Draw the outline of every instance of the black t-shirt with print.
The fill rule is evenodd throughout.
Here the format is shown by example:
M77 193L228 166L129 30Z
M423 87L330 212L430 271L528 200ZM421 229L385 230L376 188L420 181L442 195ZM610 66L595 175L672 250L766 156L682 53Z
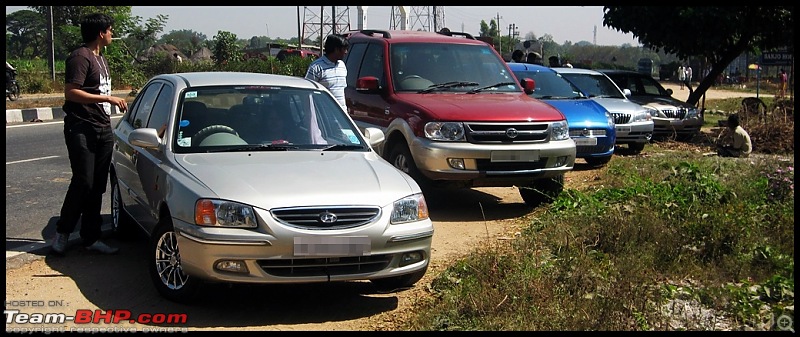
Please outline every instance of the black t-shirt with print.
M101 94L110 95L111 92L108 65L104 57L95 55L89 48L83 46L73 51L67 58L65 64L65 83L71 83L79 85L81 90L93 94ZM64 121L73 118L77 121L85 121L97 127L110 127L110 103L97 103L83 104L66 100L63 106L63 110L68 117ZM103 108L106 104L108 112Z

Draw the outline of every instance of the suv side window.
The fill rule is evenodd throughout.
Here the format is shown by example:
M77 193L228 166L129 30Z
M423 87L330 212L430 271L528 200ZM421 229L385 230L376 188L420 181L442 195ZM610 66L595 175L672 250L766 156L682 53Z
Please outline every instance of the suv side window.
M384 85L384 60L383 49L381 45L373 43L368 45L366 52L363 59L360 72L358 76L360 77L369 76L373 76L379 79L379 82L382 88Z
M346 55L345 64L347 69L349 69L346 81L348 87L356 87L356 81L359 76L357 69L360 69L360 66L364 57L364 52L367 46L367 43L352 43Z

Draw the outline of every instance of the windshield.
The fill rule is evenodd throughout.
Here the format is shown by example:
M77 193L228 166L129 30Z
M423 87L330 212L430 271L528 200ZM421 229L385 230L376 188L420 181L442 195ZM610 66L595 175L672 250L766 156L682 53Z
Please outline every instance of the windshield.
M584 92L584 93L590 97L611 98L624 99L625 97L618 87L609 79L605 76L601 74L590 74L570 73L566 73L561 75L571 82Z
M671 96L656 80L649 76L637 74L619 74L611 73L607 75L617 84L620 89L629 89L633 96Z
M409 91L425 93L448 92L467 92L475 87L494 86L480 92L520 92L521 88L514 80L503 61L488 45L472 45L448 43L403 43L390 46L391 65L395 90L400 91ZM507 83L503 85L493 86L499 83ZM450 85L456 82L460 85Z
M266 86L214 87L190 88L185 91L179 108L176 129L172 141L176 153L240 151L301 150L323 150L335 145L353 145L356 149L367 150L366 144L356 127L333 98L326 93L316 90Z
M551 71L517 71L513 72L520 81L525 78L529 78L535 81L535 91L529 96L539 99L566 99L585 98L578 88L558 74Z

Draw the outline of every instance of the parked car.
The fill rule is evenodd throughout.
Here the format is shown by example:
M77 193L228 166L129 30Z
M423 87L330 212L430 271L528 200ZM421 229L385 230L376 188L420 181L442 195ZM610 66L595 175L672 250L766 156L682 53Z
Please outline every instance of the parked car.
M410 175L424 186L454 186L459 188L485 186L517 186L525 203L534 206L550 200L562 191L565 172L573 168L575 156L575 142L569 138L567 122L563 114L548 104L527 96L524 90L532 90L533 82L518 83L498 53L488 44L462 32L442 32L363 30L349 33L349 51L345 59L348 70L346 101L348 112L361 128L376 127L384 131L387 140L376 148L386 160Z
M604 74L593 70L577 68L552 68L580 89L582 93L603 106L613 116L616 134L616 144L626 144L628 148L637 153L641 152L650 140L655 126L651 116L659 114L655 109L644 107L631 101L627 97L632 95L629 89L622 90L609 78Z
M415 284L428 269L433 228L420 186L409 176L380 158L371 147L385 139L381 129L369 128L362 133L323 85L303 78L255 73L217 72L160 74L149 80L113 130L115 144L112 157L111 173L112 219L117 232L124 233L139 226L150 237L148 253L150 275L157 290L167 299L182 302L194 299L205 281L235 283L308 283L368 279L381 288L391 289Z
M699 134L704 121L703 113L692 105L672 97L672 90L663 88L660 83L648 75L626 70L598 70L611 78L620 89L627 89L631 91L630 100L646 107L656 110L657 114L652 117L654 124L654 137L673 137L683 140L688 140Z
M534 98L542 100L558 109L566 116L569 127L569 134L576 144L576 157L584 159L591 166L602 166L610 161L614 152L616 136L614 120L607 110L602 106L582 93L578 88L552 69L541 65L522 63L508 63L510 68L517 79L532 79L535 83L535 90L528 95Z

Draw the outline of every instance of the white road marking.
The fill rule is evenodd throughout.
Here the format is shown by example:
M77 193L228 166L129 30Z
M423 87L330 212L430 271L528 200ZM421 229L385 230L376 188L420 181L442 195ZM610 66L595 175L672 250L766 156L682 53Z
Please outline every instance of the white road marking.
M57 158L60 156L46 156L48 157L43 157L30 159L7 162L6 165L14 164L19 163L35 161L49 159L53 158Z

